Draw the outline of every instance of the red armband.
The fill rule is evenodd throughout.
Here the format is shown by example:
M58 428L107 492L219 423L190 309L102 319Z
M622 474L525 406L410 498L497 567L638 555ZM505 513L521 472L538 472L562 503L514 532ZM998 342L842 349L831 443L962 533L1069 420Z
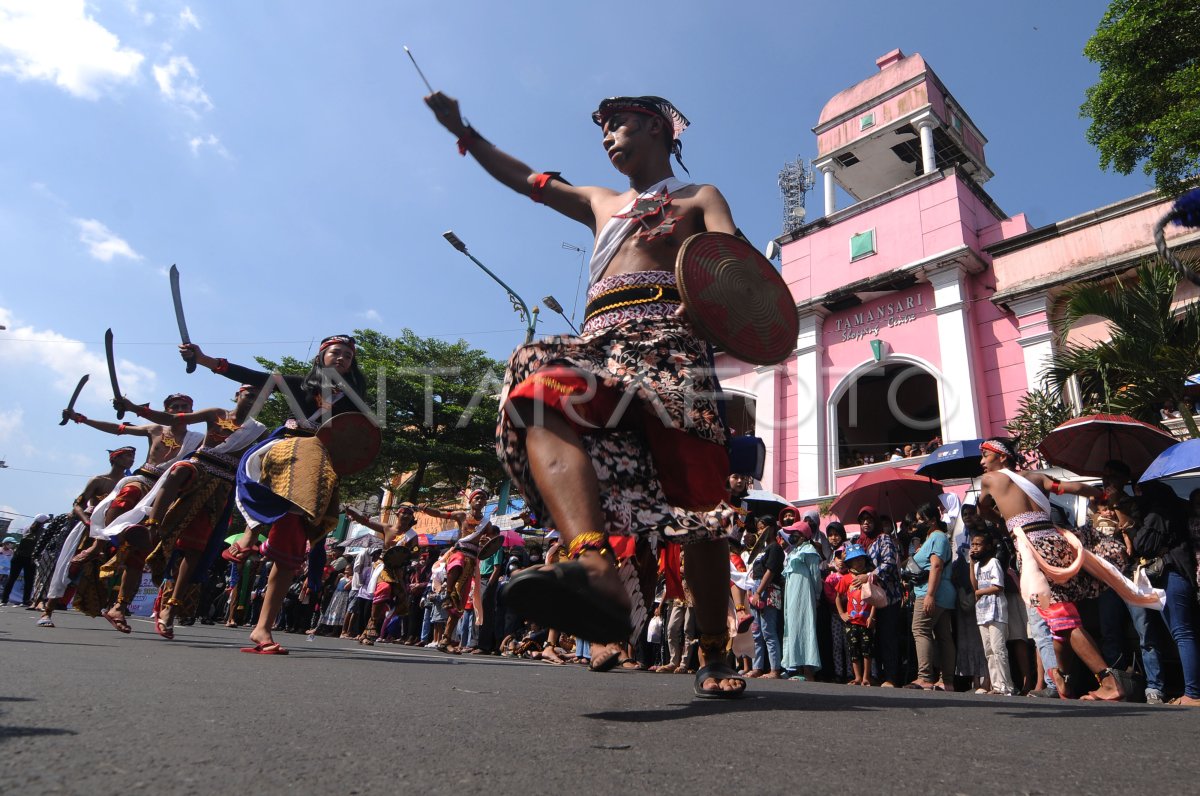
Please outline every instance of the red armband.
M1051 486L1049 491L1054 494L1060 495L1064 494L1061 482L1055 479L1051 479Z
M211 371L216 374L222 374L226 373L229 367L229 362L223 358L217 358L215 365L211 367Z
M125 432L128 424L123 422L118 425L117 432L118 435L123 435Z
M546 185L552 180L559 180L565 182L562 178L560 172L544 172L536 175L531 188L530 196L531 200L537 203L543 203L543 198L542 193Z

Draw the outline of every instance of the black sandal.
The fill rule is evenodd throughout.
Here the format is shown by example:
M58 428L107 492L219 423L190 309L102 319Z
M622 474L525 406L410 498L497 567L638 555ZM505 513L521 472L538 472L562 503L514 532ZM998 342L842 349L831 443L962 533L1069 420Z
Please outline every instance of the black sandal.
M700 668L694 679L694 694L697 698L706 699L735 699L742 698L745 694L745 679L734 670L723 660L716 660ZM737 680L743 684L741 689L735 690L725 690L719 688L715 690L706 690L702 687L705 680L710 678L717 680Z
M586 568L577 562L559 563L550 569L528 569L514 576L506 585L503 597L506 603L518 616L536 623L599 644L626 642L633 631L628 610L601 596L590 583Z

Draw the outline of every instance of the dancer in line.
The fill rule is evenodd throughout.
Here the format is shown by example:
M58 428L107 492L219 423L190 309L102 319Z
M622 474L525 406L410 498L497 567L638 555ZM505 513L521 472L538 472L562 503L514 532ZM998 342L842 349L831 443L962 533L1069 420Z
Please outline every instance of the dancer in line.
M559 529L572 562L522 571L507 584L506 604L534 622L601 643L628 641L640 605L637 567L618 567L610 537L659 536L688 544L689 579L695 591L702 663L693 689L698 697L740 697L746 683L727 664L728 549L720 528L710 527L704 517L724 499L729 466L725 432L712 396L717 394L707 347L684 320L674 273L676 255L686 238L703 231L737 233L727 203L715 186L686 183L673 175L669 157L681 158L680 135L689 122L673 105L660 97L617 97L604 100L593 116L610 162L630 182L627 190L572 186L554 172L539 173L492 145L462 119L457 101L437 91L425 99L439 122L457 138L461 154L471 154L498 182L582 224L596 235L585 323L580 337L555 337L520 347L509 360L496 448L504 466L536 514Z

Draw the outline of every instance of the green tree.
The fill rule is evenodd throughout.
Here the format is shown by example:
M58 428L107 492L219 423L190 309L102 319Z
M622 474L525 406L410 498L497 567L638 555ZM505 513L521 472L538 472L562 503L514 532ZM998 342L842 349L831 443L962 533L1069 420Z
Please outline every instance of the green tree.
M1186 380L1200 362L1200 300L1193 300L1172 311L1179 276L1175 269L1159 261L1138 266L1134 278L1118 278L1113 286L1097 283L1076 284L1065 292L1065 312L1055 327L1063 342L1045 374L1057 394L1072 377L1076 378L1086 401L1103 410L1128 414L1153 423L1159 419L1157 410L1167 398L1182 404ZM1108 322L1110 338L1104 342L1065 344L1066 332L1087 316L1096 316ZM1184 422L1192 438L1200 438L1193 416L1184 411Z
M1083 50L1085 55L1100 66L1099 82L1088 89L1080 114L1091 119L1087 140L1099 149L1101 166L1128 175L1139 162L1164 194L1175 195L1200 175L1200 4L1186 0L1113 0L1094 34Z
M389 337L373 330L356 330L357 359L366 379L368 395L362 398L373 411L378 411L381 380L385 399L381 452L372 467L342 481L342 500L362 499L378 492L394 474L411 473L401 489L402 499L435 503L450 499L477 477L494 484L503 475L495 452L495 432L503 365L462 340L452 343L419 336L406 329L397 337ZM290 416L284 397L277 393L270 398L258 419L274 428ZM310 363L290 357L277 361L255 357L263 368L287 374L305 374Z
M1027 392L1021 400L1018 412L1004 428L1017 438L1018 449L1028 462L1035 463L1038 468L1044 467L1045 463L1038 449L1041 442L1054 428L1071 418L1072 413L1060 396L1044 390L1033 389Z

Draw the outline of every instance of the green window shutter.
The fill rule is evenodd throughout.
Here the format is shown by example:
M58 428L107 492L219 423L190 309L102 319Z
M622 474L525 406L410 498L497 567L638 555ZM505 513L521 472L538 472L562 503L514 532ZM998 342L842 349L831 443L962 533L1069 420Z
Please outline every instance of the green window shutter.
M865 130L875 125L875 115L873 112L861 116L859 120L860 127L860 131Z
M854 235L850 238L850 257L851 261L872 255L876 253L875 236L875 230L871 229Z

